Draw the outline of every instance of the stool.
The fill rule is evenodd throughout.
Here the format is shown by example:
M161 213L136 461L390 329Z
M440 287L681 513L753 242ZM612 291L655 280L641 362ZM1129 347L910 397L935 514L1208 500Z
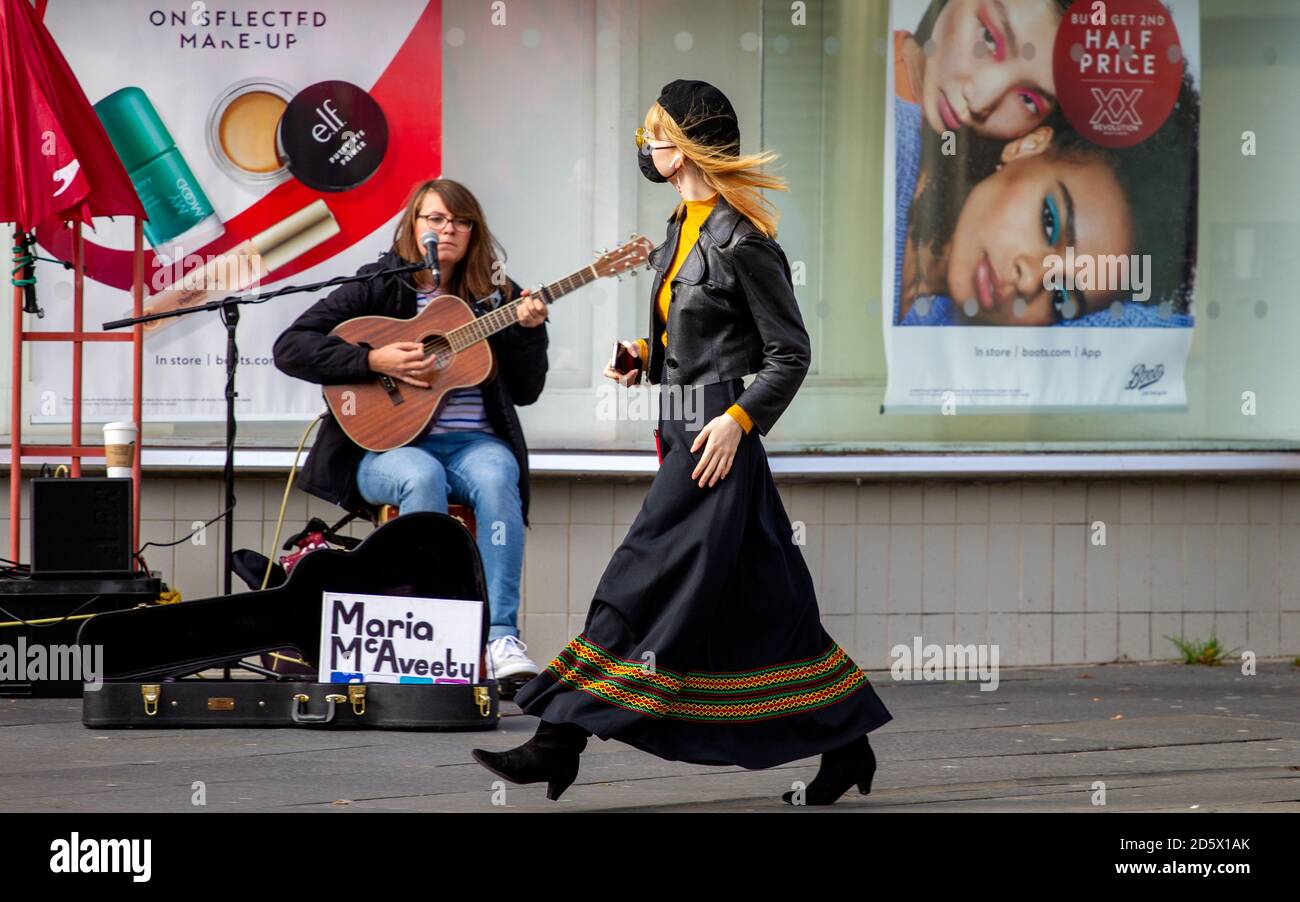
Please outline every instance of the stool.
M449 515L458 520L469 532L472 536L476 536L476 523L472 508L466 505L451 503L448 511ZM377 525L383 525L401 514L398 506L388 504L378 506Z

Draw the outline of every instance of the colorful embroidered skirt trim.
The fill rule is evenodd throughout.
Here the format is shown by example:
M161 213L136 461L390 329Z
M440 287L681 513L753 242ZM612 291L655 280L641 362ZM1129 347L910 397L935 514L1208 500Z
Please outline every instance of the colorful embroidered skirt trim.
M838 702L869 681L866 675L834 641L821 655L808 659L744 672L679 672L652 666L650 662L623 659L579 633L547 667L547 671L566 684L612 705L660 718L713 722L737 722L763 720L812 710Z

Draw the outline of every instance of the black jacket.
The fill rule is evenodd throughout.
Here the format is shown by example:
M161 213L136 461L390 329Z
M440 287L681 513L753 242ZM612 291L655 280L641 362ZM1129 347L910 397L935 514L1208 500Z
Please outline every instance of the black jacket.
M756 377L736 400L762 435L767 434L793 399L810 366L810 343L793 290L789 264L781 247L720 197L702 225L698 240L672 281L667 328L667 348L662 344L663 327L657 309L660 287L676 252L681 219L670 215L667 239L648 256L657 273L651 297L649 347L650 359L642 378L656 384L682 385L705 384L756 373Z
M381 277L343 285L305 311L275 342L273 350L275 365L288 375L321 385L367 381L375 376L368 366L368 350L327 333L343 321L368 314L410 319L419 311L409 275ZM497 375L481 385L485 412L494 432L511 446L519 466L519 486L524 522L528 525L529 477L527 445L514 406L533 404L542 392L548 367L546 322L530 329L515 323L487 339L497 360ZM350 440L328 411L296 483L304 490L353 512L367 505L356 488L356 469L366 451ZM390 251L356 271L358 275L406 265L395 252ZM518 297L522 289L508 278L508 302ZM495 298L484 303L485 308L496 307Z

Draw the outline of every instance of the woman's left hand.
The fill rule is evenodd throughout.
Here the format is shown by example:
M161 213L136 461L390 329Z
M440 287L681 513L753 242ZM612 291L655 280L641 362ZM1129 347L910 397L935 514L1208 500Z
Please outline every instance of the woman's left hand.
M707 483L710 488L728 474L732 466L737 448L744 433L742 427L731 415L724 412L706 424L697 436L690 449L691 453L697 451L701 444L705 443L704 453L692 473L692 480L698 480L701 488Z
M540 298L530 296L530 290L525 289L521 294L521 302L517 308L518 323L522 326L530 328L538 326L547 319L548 312L547 304Z

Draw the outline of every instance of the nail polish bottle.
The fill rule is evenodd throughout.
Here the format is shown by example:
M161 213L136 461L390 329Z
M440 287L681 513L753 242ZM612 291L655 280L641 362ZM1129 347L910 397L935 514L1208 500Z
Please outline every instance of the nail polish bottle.
M138 87L129 86L112 93L93 105L133 184L148 217L143 228L146 237L158 256L168 263L179 253L192 253L224 233L224 227L147 95Z

